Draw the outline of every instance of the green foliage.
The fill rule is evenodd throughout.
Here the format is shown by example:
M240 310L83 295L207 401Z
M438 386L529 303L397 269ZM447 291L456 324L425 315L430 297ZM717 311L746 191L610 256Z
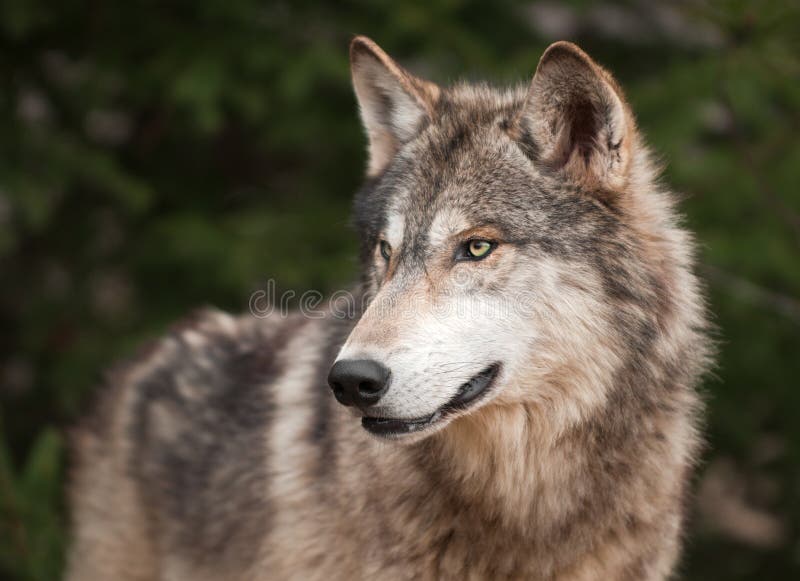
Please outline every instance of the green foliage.
M605 3L436 0L383 3L365 0L329 3L256 0L88 3L76 1L6 0L0 9L0 355L0 577L55 579L64 559L63 430L86 409L89 394L103 368L198 304L212 303L234 311L245 311L250 292L270 277L284 288L330 291L347 285L354 277L355 236L347 228L349 201L361 178L364 144L349 84L346 46L353 32L368 34L414 71L443 83L461 77L525 82L553 35L575 40L620 78L650 144L669 162L664 179L687 196L683 206L700 242L702 268L719 329L720 353L717 377L709 380L709 442L684 571L685 579L795 579L800 573L796 540L800 521L800 356L800 34L798 3L755 0ZM773 534L752 535L707 506L724 503L725 514L758 514ZM729 496L708 493L720 481Z
M43 428L39 433L21 469L15 472L9 451L4 443L0 440L0 535L4 540L0 547L0 573L17 578L34 581L46 581L60 577L64 539L64 525L61 513L62 450L61 437L53 428Z

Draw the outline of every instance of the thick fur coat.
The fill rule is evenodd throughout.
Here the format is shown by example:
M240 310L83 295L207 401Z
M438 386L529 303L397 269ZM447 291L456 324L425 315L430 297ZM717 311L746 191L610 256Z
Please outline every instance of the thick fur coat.
M508 90L465 84L444 89L408 73L369 40L358 36L351 46L353 81L369 143L368 177L356 198L354 222L361 240L363 308L354 319L233 316L210 310L199 312L110 376L93 413L74 434L76 462L71 485L73 531L68 580L86 580L450 579L653 580L669 578L678 563L690 476L698 452L701 403L695 388L710 359L702 294L693 272L693 245L674 208L674 197L662 188L622 92L611 76L574 45L558 42L546 51L529 86ZM333 362L369 359L386 370L378 403L344 395L339 380L325 381Z

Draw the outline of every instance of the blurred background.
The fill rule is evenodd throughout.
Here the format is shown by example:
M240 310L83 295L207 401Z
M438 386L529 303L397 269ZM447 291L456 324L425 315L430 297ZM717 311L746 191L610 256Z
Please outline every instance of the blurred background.
M47 580L60 578L66 541L63 484L68 464L64 431L84 410L103 369L198 305L211 304L236 312L246 311L250 293L273 277L281 289L334 291L355 280L355 234L347 228L350 199L363 174L365 145L349 83L347 44L353 33L368 34L412 71L444 84L459 78L527 83L546 44L557 39L572 39L615 73L628 95L645 135L667 163L665 178L681 194L689 226L699 234L702 274L708 282L720 340L719 366L705 384L709 406L708 445L696 482L696 494L681 579L800 579L800 85L800 3L745 0L717 2L636 0L612 2L432 0L385 3L242 0L145 1L3 0L0 9L0 579Z

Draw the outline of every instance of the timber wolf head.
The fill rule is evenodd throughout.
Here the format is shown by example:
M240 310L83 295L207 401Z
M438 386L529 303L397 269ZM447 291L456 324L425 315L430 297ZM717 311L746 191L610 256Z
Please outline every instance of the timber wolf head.
M539 402L553 405L563 417L578 417L604 397L603 388L624 352L639 348L656 334L656 311L664 294L651 242L660 236L654 206L665 203L653 189L646 151L639 141L631 112L615 80L577 46L561 41L545 50L530 84L506 91L467 83L445 89L409 74L368 38L356 37L350 49L353 82L369 144L367 181L355 201L355 223L360 234L364 288L371 299L341 350L328 378L338 402L358 410L364 429L384 438L420 439L463 417L476 417L485 406Z

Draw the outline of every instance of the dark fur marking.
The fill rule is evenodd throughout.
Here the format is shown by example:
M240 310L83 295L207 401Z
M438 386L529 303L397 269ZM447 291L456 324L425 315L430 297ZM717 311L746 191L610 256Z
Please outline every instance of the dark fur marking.
M599 130L598 114L592 100L577 100L571 104L569 109L564 116L569 119L568 138L561 153L563 157L557 161L562 166L567 163L574 150L584 162L584 165L588 167L596 146L595 140Z
M525 156L533 162L538 162L541 157L541 148L536 142L527 123L521 124L520 134L517 140L515 141Z
M134 413L132 441L138 443L131 460L145 498L156 514L163 513L172 516L154 524L160 538L175 552L211 566L240 566L256 558L260 541L267 532L269 509L266 505L267 463L264 433L268 425L272 406L268 383L282 372L283 363L277 355L282 345L302 320L285 321L274 338L268 338L256 329L250 329L245 337L236 338L204 332L207 342L200 348L190 345L178 331L172 337L175 353L138 385L139 397ZM163 425L165 415L169 425Z
M314 421L310 428L309 437L311 442L319 451L316 474L317 482L324 482L326 476L335 470L336 460L335 436L331 431L333 426L331 420L332 406L337 405L327 384L327 376L339 350L346 339L354 323L346 320L331 320L331 329L327 345L323 352L316 369L313 385L314 393Z

